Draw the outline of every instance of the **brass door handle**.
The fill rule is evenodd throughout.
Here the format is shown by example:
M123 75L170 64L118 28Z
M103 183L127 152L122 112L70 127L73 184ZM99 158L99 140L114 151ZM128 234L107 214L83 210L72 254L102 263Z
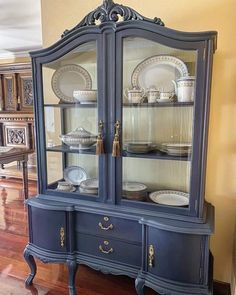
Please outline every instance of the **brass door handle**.
M113 224L111 224L107 227L104 227L102 223L100 221L99 224L98 224L101 229L105 231L112 230L114 228Z
M102 245L99 245L99 250L104 254L110 254L114 252L113 248L111 248L108 250L107 251L103 249Z
M153 245L150 245L148 251L148 259L149 267L154 267L155 250Z
M62 248L65 246L65 231L63 227L61 227L60 232L60 244Z

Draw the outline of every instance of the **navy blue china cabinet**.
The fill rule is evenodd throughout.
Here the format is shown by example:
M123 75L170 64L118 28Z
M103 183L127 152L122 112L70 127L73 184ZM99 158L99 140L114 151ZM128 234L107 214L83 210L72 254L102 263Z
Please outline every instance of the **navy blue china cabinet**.
M37 269L34 257L46 263L64 263L68 265L70 295L76 295L75 277L78 265L84 264L96 270L117 275L126 275L134 278L137 294L143 295L145 285L160 294L171 295L195 295L212 294L213 258L209 250L209 239L214 229L214 207L204 199L210 93L213 55L216 49L217 33L213 31L190 33L167 29L160 18L148 19L129 7L117 4L110 0L104 0L102 5L90 13L73 29L65 31L59 41L48 48L31 53L33 73L37 143L39 196L27 200L29 220L29 242L24 251L24 257L30 268L30 273L26 281L27 286L32 284Z

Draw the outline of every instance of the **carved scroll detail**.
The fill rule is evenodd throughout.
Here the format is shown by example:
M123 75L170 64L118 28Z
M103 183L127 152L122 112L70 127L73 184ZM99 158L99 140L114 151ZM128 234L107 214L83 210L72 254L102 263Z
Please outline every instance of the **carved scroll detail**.
M104 0L102 5L98 7L98 8L91 12L75 27L71 30L67 30L62 34L62 38L73 31L81 27L87 26L96 25L96 21L101 22L99 23L110 22L127 21L136 20L140 20L157 24L157 25L164 26L164 24L161 19L157 17L153 19L147 18L143 16L133 9L127 6L120 5L113 2L113 0Z

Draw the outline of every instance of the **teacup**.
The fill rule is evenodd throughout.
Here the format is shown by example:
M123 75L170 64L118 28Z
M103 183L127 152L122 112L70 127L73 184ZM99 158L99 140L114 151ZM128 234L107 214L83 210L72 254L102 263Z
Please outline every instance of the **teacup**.
M58 183L57 190L63 191L67 191L68 192L73 190L74 188L74 186L70 183L63 181L59 182Z
M159 97L160 93L158 92L160 91L155 88L150 88L149 90L148 88L147 95L148 103L155 103Z
M145 92L143 89L141 89L134 87L134 88L129 90L128 88L125 92L126 99L127 98L129 103L141 103L143 99Z
M171 92L160 92L159 99L162 100L168 100L173 98L174 94Z

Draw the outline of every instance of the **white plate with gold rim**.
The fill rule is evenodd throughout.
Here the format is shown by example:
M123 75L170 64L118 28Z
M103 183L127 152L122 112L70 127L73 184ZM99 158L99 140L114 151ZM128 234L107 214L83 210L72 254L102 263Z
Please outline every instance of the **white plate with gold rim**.
M51 85L54 92L56 96L60 99L65 102L70 103L76 102L76 99L74 97L74 91L77 90L91 90L92 88L92 80L90 75L87 70L80 66L75 64L68 64L70 65L65 65L56 70L56 71L53 75L51 82Z
M148 89L154 86L161 91L172 92L174 89L172 80L176 80L182 77L188 76L188 69L186 65L183 61L176 57L169 55L157 55L146 59L139 64L134 70L132 74L131 80L132 86L137 88L144 89Z
M178 207L187 206L189 205L189 193L182 192L178 191L166 190L162 190L160 191L156 191L152 193L150 193L149 198L155 203L157 203L161 205L174 206Z

